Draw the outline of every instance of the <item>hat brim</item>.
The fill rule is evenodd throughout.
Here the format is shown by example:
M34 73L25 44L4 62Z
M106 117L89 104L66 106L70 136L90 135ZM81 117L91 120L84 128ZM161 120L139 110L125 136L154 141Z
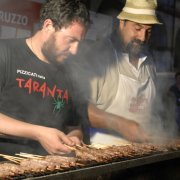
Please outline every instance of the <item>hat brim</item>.
M117 17L119 19L124 20L128 20L139 23L144 24L163 24L161 23L160 23L158 19L157 20L156 16L152 15L132 14L122 11Z

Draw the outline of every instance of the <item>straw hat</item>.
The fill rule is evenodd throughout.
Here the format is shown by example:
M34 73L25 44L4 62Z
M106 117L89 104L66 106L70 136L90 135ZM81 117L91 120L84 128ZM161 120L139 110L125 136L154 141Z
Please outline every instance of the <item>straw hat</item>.
M139 23L144 24L161 24L157 18L156 15L157 1L155 0L126 0L126 3L120 14L116 17L119 19L124 20L128 20Z

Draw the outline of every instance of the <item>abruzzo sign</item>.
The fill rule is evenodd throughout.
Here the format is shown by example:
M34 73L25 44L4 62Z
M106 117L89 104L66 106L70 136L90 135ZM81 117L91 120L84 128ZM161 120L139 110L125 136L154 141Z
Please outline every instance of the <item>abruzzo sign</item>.
M0 11L0 21L3 23L14 25L18 25L27 26L28 24L29 19L27 15L20 14L8 12L6 11Z
M9 31L13 31L12 30L11 28L14 28L19 31L20 30L27 30L30 32L32 32L34 27L34 25L38 23L40 9L42 4L41 3L33 2L29 0L0 0L0 28L3 29L7 29L7 31L9 26Z

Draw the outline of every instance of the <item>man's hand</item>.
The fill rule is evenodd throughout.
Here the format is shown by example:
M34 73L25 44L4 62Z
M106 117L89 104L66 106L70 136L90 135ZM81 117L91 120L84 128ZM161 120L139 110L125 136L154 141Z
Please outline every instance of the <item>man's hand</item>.
M66 145L71 146L75 145L75 144L74 140L66 135L62 132L58 130L57 129L40 126L36 129L36 139L43 147L49 154L59 154L63 152L68 153L72 152L71 151Z
M81 145L82 144L83 134L83 133L80 126L76 126L72 127L68 127L69 131L70 132L66 135L72 140L70 141L73 141L75 145Z
M119 125L117 127L117 132L118 132L126 139L133 142L149 142L149 137L147 133L146 134L144 130L137 122L130 120L125 119L120 121L119 120Z
M76 136L68 136L75 145L81 145L82 143L80 139Z
M77 137L81 138L81 132L77 127L70 130L68 136L66 135L62 132L56 129L37 125L32 124L17 120L5 115L0 113L0 124L3 124L3 126L0 126L0 134L21 137L35 140L39 142L48 153L53 154L59 154L63 152L68 153L72 152L71 151L66 145L71 146L78 144L79 141Z
M109 113L97 108L95 105L91 104L89 104L88 109L89 120L92 127L98 128L109 129L117 132L123 136L126 139L130 141L137 142L149 142L149 137L138 123L134 121L126 119L123 117L110 113Z

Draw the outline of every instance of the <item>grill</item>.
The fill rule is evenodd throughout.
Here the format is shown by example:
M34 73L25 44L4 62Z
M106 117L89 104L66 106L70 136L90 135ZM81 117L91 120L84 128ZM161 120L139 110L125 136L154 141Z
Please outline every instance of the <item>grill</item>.
M98 155L97 149L92 150L89 146L83 147L78 147L74 148L75 155L79 160L75 166L69 166L64 169L58 170L56 169L38 172L30 171L22 174L18 176L13 176L8 179L28 179L32 180L39 179L50 179L77 180L81 179L88 180L115 179L120 178L128 180L137 179L149 180L154 179L174 179L172 180L180 179L180 172L179 174L180 166L180 148L179 144L175 143L176 144L164 145L160 146L148 145L137 145L133 144L129 146L119 146L117 151L117 146L110 147L108 155L111 156L111 152L115 153L118 152L118 156L115 158L105 156L107 149L100 149L101 154ZM84 155L93 159L84 159ZM87 156L87 154L90 154L94 156ZM99 158L94 159L95 155ZM37 165L37 161L35 161L35 165ZM103 160L102 156L105 157ZM87 151L88 153L83 153Z
M141 157L134 158L128 159L122 159L116 162L115 162L104 164L95 165L78 169L71 170L64 172L58 172L54 174L44 175L37 177L32 177L28 179L37 179L37 180L41 179L45 180L52 179L57 180L61 179L66 180L74 180L85 179L89 180L100 179L116 179L120 177L123 177L127 179L135 179L139 178L143 176L147 179L154 177L154 173L156 173L155 178L162 178L167 179L167 177L174 180L176 179L180 179L180 172L179 174L180 166L180 151L170 151L172 152L168 152L158 153Z

